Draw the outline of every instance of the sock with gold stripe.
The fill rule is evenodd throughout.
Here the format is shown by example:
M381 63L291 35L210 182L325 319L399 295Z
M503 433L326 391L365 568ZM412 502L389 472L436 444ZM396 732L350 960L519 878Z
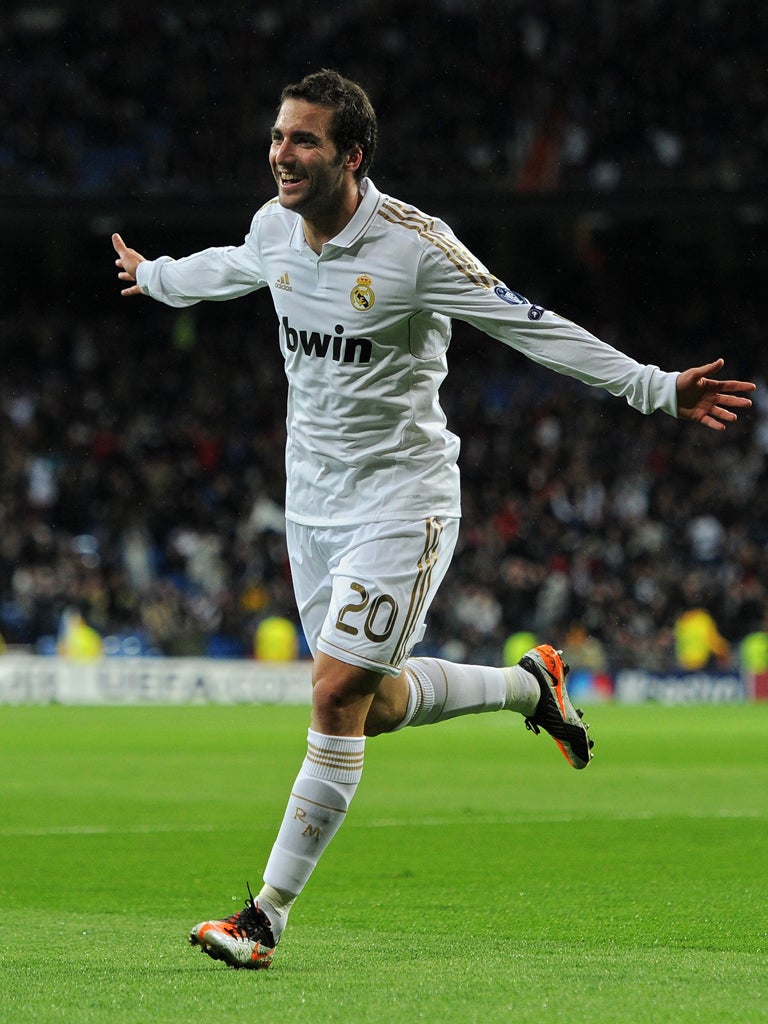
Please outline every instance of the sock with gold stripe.
M292 903L303 888L320 858L343 821L362 774L364 755L365 737L328 736L309 729L307 754L294 784L281 826L264 872L264 887L256 899L269 916L276 939L283 930Z

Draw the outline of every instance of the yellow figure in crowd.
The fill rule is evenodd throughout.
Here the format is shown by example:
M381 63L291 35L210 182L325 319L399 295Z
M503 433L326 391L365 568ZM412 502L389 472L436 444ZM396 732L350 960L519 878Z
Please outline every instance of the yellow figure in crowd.
M59 641L57 646L59 655L73 660L84 661L98 659L102 654L102 640L100 635L93 627L89 626L81 614L75 611L68 611L63 614Z
M289 619L278 616L271 616L261 621L256 630L254 644L254 655L257 660L273 662L286 662L296 660L298 656L298 635L296 626Z
M674 627L676 660L679 666L687 671L694 671L706 668L714 661L719 664L727 663L730 655L730 646L720 633L714 620L709 612L702 608L694 608L683 613L677 620Z

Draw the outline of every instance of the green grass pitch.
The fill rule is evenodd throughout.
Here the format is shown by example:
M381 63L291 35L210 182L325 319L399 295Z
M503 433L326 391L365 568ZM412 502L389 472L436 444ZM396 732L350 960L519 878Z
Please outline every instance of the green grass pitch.
M222 916L242 907L247 878L255 890L303 752L308 709L282 707L82 708L0 707L0 1006L5 1022L144 1024L385 1022L663 1024L759 1022L768 1019L768 704L714 707L602 706L589 709L597 756L587 772L573 772L548 737L528 734L518 716L502 714L473 717L368 741L364 779L346 821L297 905L270 972L232 971L187 945L187 930L200 919Z

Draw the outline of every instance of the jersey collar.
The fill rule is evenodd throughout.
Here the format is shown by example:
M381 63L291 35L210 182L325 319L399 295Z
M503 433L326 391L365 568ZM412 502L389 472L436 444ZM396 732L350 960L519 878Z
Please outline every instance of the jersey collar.
M350 221L340 233L323 246L323 252L329 252L333 250L342 250L350 248L364 235L375 215L380 203L381 195L373 183L369 178L364 178L360 183L361 202ZM308 248L304 239L303 228L301 218L297 217L291 233L290 245L298 251Z
M373 183L369 178L363 178L360 184L361 201L354 215L342 231L326 244L335 248L344 249L351 247L364 235L378 208L380 200L380 194Z

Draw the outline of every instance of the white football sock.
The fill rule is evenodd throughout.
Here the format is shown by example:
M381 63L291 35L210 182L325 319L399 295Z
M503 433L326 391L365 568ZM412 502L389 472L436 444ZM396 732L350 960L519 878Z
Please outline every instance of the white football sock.
M410 658L405 665L409 686L409 699L405 717L397 728L431 724L464 715L490 712L504 709L516 711L527 716L533 714L541 695L538 682L533 675L517 665L501 668L471 665L461 665L434 658Z
M308 734L308 750L292 791L279 832L264 871L264 886L256 899L269 918L277 940L285 926L290 908L309 878L314 868L343 821L362 774L364 755L365 737L328 736L309 729Z
M542 695L541 689L538 679L530 672L519 665L513 665L502 669L506 679L507 685L506 697L504 705L505 709L517 712L527 717L533 715Z

